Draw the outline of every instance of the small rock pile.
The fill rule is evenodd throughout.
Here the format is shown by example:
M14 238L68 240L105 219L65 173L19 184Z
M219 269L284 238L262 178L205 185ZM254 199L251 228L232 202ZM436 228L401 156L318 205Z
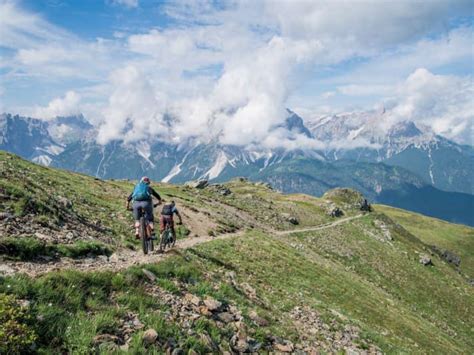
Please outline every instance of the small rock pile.
M227 187L223 185L219 184L213 184L209 186L209 188L210 190L220 195L225 196L232 194L232 191Z
M163 316L167 322L178 325L182 333L197 338L206 347L208 352L225 354L238 353L272 352L291 353L296 349L291 341L271 335L267 335L264 341L257 341L253 336L255 329L246 325L242 311L234 305L219 301L209 296L201 297L189 292L185 283L174 281L174 285L179 289L179 294L172 293L160 287L154 281L155 279L150 271L144 274L150 282L145 287L147 293L168 307ZM95 349L118 350L127 351L133 334L138 331L142 331L142 341L145 348L153 346L163 350L168 354L184 354L185 344L176 339L164 339L156 330L151 328L147 329L135 313L130 312L121 320L119 329L114 335L104 334L98 336L94 339ZM201 320L207 320L223 331L224 337L218 344L207 331L197 330L195 324ZM247 317L247 322L253 323L255 327L266 327L270 325L270 321L260 315L254 310L250 310ZM246 283L239 285L239 290L252 299L258 300L256 292L250 285ZM230 279L235 280L234 275L227 275ZM191 349L189 353L194 353Z
M192 188L198 189L202 189L206 188L209 184L208 180L204 179L200 179L200 180L189 181L185 183L185 186Z
M131 312L127 312L122 320L120 320L119 327L115 333L116 334L100 334L94 337L93 341L93 345L96 350L100 350L117 351L117 350L128 351L130 342L134 333L145 328L144 324L138 319L138 314ZM143 336L144 342L148 344L152 343L157 339L158 335L154 330L155 337L152 330L146 330Z
M196 295L186 292L182 295L175 295L168 292L155 285L149 285L146 290L153 296L163 301L169 308L165 315L166 320L178 324L183 331L187 334L199 337L202 341L207 346L209 351L225 353L230 351L235 352L255 352L262 348L264 344L259 343L249 335L242 313L236 306L223 303L211 297L206 297L202 299ZM196 334L193 328L194 323L200 319L206 319L212 322L219 328L227 328L232 334L228 340L228 343L216 344L207 333ZM260 326L265 326L270 323L264 318L260 317L254 310L249 317L256 324ZM166 349L170 352L174 349Z
M317 312L307 307L295 307L289 314L300 334L300 342L294 345L294 351L312 354L316 354L328 352L331 353L341 352L350 353L381 354L380 349L374 345L369 343L365 340L360 338L360 328L349 324L341 325L335 318L331 320L330 324L325 323ZM343 320L347 320L337 312L333 313Z
M459 267L461 262L461 258L456 254L453 252L449 250L444 250L438 247L433 245L432 247L431 245L431 250L435 253L442 259L449 263L455 265L453 266Z
M376 228L381 232L379 233L375 233L370 230L365 229L364 232L366 235L377 240L381 242L387 242L389 243L393 241L393 238L389 228L388 227L386 223L380 220L376 219L373 222Z

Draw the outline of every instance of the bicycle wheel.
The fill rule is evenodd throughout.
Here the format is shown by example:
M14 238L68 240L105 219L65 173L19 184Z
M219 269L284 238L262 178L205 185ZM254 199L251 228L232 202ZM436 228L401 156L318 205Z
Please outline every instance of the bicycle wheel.
M159 247L160 252L163 252L164 250L165 245L166 231L163 231L160 236L160 240Z
M148 240L146 226L145 218L142 216L140 219L140 229L139 227L140 236L142 243L142 245L143 253L146 254L148 253Z
M150 237L148 240L148 249L150 252L154 251L154 246L153 239Z

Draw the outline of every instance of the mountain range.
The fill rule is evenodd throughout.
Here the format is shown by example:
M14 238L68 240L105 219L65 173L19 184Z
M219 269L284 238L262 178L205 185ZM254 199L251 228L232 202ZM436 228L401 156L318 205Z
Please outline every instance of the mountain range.
M431 129L411 121L392 122L384 111L357 112L318 117L307 121L288 109L288 118L278 129L287 131L289 137L304 137L320 141L325 148L315 149L300 148L292 150L234 146L221 144L216 140L205 142L190 140L179 145L153 140L131 143L116 140L103 145L98 144L95 139L97 131L83 116L59 117L48 121L8 114L0 115L0 149L12 152L37 163L84 173L102 178L135 179L143 175L165 182L182 183L189 180L206 179L216 182L222 182L238 176L268 182L275 188L286 193L301 192L319 196L329 189L340 186L352 187L359 190L372 201L389 204L455 222L474 225L473 209L474 205L474 151L473 147L461 145L435 134Z
M10 153L0 151L0 325L0 354L245 354L249 353L296 354L432 354L469 354L474 346L472 331L474 324L474 228L450 223L400 209L374 204L371 212L360 211L362 195L353 189L330 189L321 198L300 194L281 194L265 185L238 178L222 184L211 184L203 188L158 182L153 184L165 200L175 200L184 223L176 226L177 244L163 253L142 254L141 241L134 238L132 213L124 208L124 199L133 189L133 181L105 180L64 170L39 166ZM337 218L330 213L337 208L344 213Z

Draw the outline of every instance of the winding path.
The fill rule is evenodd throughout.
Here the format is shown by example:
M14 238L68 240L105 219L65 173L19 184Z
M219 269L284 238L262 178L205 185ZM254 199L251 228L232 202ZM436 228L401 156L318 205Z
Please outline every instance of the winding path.
M100 256L93 258L75 259L67 258L46 262L11 262L7 261L0 264L6 274L24 273L30 276L35 277L53 271L69 269L83 271L101 271L110 270L119 271L134 266L143 264L156 263L168 257L181 251L195 246L204 243L219 239L227 239L241 236L245 234L245 230L234 233L222 234L215 237L206 236L186 239L177 241L175 248L164 254L153 253L148 255L144 255L141 250L136 251L128 249L120 249L110 257ZM330 228L349 221L360 218L365 215L361 214L359 215L343 218L331 223L326 224L313 227L281 231L271 231L268 233L279 236L289 235L294 233L316 231Z

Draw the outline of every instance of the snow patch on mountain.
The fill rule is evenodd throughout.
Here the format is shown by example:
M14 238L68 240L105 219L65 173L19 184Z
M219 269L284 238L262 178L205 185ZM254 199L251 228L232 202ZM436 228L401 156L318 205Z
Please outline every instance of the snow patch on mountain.
M206 177L211 180L217 178L222 172L225 168L229 162L228 158L225 153L221 151L218 156L214 164L202 177Z
M192 151L193 150L191 150L187 152L179 164L176 164L170 171L167 176L166 176L160 181L167 183L171 181L174 177L180 174L182 170L181 168L182 166L185 162L187 158Z
M51 145L44 148L37 147L36 149L39 151L43 151L51 155L55 156L60 154L64 151L64 147L57 145Z
M138 154L146 161L151 165L151 167L155 168L155 164L150 160L151 153L151 149L150 145L146 142L141 142L135 147Z
M33 162L41 165L48 166L51 164L52 160L48 155L41 155L32 159Z

